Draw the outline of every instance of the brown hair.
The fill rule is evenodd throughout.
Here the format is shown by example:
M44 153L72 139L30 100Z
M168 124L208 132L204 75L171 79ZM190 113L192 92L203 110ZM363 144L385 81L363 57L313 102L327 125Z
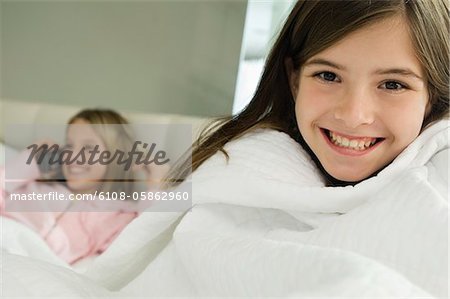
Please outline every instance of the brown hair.
M193 146L192 157L192 171L196 170L202 163L218 151L221 151L229 158L223 148L225 144L256 128L269 128L284 132L299 142L308 150L307 146L299 132L295 115L294 100L290 91L285 65L286 58L292 59L294 69L298 70L309 58L331 46L349 34L363 27L396 15L402 15L407 20L417 56L423 67L429 95L429 110L424 118L422 129L438 120L448 117L449 105L449 9L446 1L438 0L393 0L363 1L359 0L345 1L317 1L299 0L290 13L266 61L263 73L254 96L246 108L237 115L220 119L211 124L209 128L205 129ZM179 183L190 173L190 165L186 162L168 175Z

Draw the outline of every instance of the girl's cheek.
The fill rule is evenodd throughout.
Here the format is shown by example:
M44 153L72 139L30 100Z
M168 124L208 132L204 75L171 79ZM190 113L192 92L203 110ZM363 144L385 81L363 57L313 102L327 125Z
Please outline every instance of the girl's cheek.
M90 172L92 175L94 180L95 179L101 179L105 178L106 175L107 165L104 165L98 162L90 166Z
M422 98L413 97L406 95L395 98L385 98L379 99L379 110L384 112L380 115L383 115L385 120L394 123L401 123L405 126L420 127L422 123L423 119L425 115L426 103Z
M402 105L386 105L382 108L384 112L379 114L380 120L388 133L390 138L394 141L393 145L394 145L402 150L415 140L420 133L421 128L425 111L421 105L412 105L410 101L409 104L406 100Z
M337 93L335 92L333 93L328 89L323 88L312 85L305 85L300 91L297 98L297 108L299 112L308 114L312 116L317 113L325 112L325 110L331 109L336 101Z

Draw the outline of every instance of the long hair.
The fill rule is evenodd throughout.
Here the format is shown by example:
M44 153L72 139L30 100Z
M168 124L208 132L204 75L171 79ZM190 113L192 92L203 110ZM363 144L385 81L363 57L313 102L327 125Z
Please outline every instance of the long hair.
M433 122L448 117L449 105L449 9L447 1L437 0L399 0L379 1L363 0L341 1L317 1L299 0L290 13L267 58L262 75L253 98L243 111L234 116L218 119L205 129L192 147L192 165L187 160L172 171L168 176L176 184L184 180L191 171L195 171L202 163L218 151L221 151L228 157L223 145L256 128L269 128L284 132L297 141L314 157L299 132L295 115L294 99L290 91L285 64L286 59L292 59L294 70L300 69L303 63L313 56L326 49L356 30L393 16L400 15L406 19L409 26L411 38L418 58L422 65L429 94L430 109L424 118L422 129ZM327 174L321 169L328 180Z

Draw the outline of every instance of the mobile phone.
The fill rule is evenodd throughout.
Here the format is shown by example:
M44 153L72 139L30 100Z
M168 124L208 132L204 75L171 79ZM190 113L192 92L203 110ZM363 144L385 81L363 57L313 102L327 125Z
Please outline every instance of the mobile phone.
M38 157L37 162L39 169L42 174L49 174L51 173L58 174L62 172L62 164L60 160L60 157L62 153L61 149L56 151L46 151L44 152Z

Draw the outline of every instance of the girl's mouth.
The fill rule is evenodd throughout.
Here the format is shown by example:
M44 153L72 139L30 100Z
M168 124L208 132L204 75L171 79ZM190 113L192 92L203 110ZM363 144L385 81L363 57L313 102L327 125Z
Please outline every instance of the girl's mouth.
M68 167L68 173L72 175L81 175L85 174L89 172L89 168L88 167L78 166L74 166L72 165Z
M374 149L385 140L385 138L377 137L359 137L344 135L338 133L324 128L319 128L330 147L342 154L351 155L362 155L368 153Z

